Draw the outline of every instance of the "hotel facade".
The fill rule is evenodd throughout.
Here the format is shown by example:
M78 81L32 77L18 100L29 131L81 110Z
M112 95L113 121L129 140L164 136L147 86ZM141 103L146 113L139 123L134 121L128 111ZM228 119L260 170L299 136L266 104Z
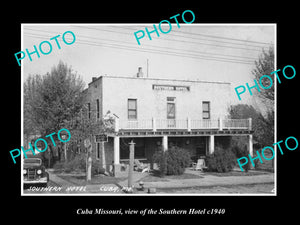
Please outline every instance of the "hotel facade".
M248 136L248 148L251 156L253 152L252 128L251 119L229 119L227 111L231 98L231 88L229 82L216 82L168 79L147 78L143 76L142 68L139 68L137 75L133 77L105 76L94 77L85 92L85 99L90 119L100 120L109 114L114 119L113 130L107 134L108 138L105 142L97 141L97 138L92 138L92 162L95 167L103 168L107 171L114 171L116 177L121 171L122 165L129 162L129 143L132 139L135 144L135 151L134 158L148 164L153 168L152 155L159 149L167 150L171 146L175 145L183 148L190 152L193 160L203 157L214 152L215 146L222 145L227 141L229 136Z

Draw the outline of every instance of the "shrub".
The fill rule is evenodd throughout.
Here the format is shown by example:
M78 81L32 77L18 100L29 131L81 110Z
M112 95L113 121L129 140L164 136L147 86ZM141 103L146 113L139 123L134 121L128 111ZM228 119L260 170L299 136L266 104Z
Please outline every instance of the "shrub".
M58 162L54 165L54 169L56 170L63 171L67 173L74 172L86 172L86 155L84 154L79 154L81 155L77 155L72 159L67 162ZM92 161L92 166L91 171L92 175L95 175L101 173L105 174L105 169L103 168L101 168L94 163Z
M165 151L161 150L160 150L155 153L153 157L153 161L158 164L159 171L162 176L167 175L180 175L184 173L186 167L190 165L191 157L190 159L190 154L187 150L176 147L173 147Z
M236 159L234 154L233 153L230 149L225 149L218 147L217 147L214 152L214 153L208 156L207 155L206 162L208 169L208 171L217 172L227 172L232 170L236 163Z
M243 157L249 158L248 157L249 151L248 153L247 147L245 144L244 147L240 147L236 145L234 145L232 149L232 150L235 155L237 159ZM250 168L250 162L248 163L247 164L243 166L243 168L247 173ZM254 163L256 161L255 159Z
M67 173L68 173L76 171L85 172L86 168L86 156L83 154L79 154L81 155L77 155L72 159L67 162L56 162L53 169L63 171Z
M76 155L73 159L65 163L64 164L64 168L65 172L81 171L82 172L86 170L86 158L84 154L79 154L81 155Z
M64 163L63 162L59 162L59 161L55 163L53 167L56 171L57 170L62 171L64 167Z
M167 166L167 159L166 152L163 151L163 150L159 150L155 152L153 156L153 161L155 164L156 162L160 172L160 175L163 176L166 174Z

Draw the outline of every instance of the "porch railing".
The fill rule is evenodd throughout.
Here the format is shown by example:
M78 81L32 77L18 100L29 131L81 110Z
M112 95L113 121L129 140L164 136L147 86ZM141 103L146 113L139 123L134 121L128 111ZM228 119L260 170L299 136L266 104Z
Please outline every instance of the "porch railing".
M134 129L134 130L138 129L145 130L152 130L154 131L164 129L169 129L188 130L188 131L200 129L216 129L220 130L227 129L243 129L252 130L252 122L251 118L247 119L206 119L198 120L188 118L186 119L175 119L177 120L169 119L159 119L151 118L153 119L133 120L121 120L117 118L115 120L115 132L119 131L120 129L129 130Z

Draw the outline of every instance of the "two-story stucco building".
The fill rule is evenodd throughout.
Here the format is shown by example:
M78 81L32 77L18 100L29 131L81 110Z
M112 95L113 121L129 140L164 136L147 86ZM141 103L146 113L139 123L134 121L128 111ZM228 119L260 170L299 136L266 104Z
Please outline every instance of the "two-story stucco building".
M252 155L252 140L251 119L235 120L227 119L227 110L230 100L230 83L226 82L217 82L147 78L142 75L140 67L136 77L102 76L93 79L86 91L86 100L89 117L94 117L100 120L106 115L108 111L115 117L114 132L108 134L108 141L103 143L96 143L94 139L92 144L93 148L93 164L108 170L114 167L116 173L121 163L128 163L129 153L129 148L128 144L132 139L135 143L135 158L151 164L152 160L152 156L158 148L168 149L169 145L176 145L188 150L195 159L201 156L213 153L216 144L221 144L226 141L226 137L236 135L245 135L249 136L249 151Z

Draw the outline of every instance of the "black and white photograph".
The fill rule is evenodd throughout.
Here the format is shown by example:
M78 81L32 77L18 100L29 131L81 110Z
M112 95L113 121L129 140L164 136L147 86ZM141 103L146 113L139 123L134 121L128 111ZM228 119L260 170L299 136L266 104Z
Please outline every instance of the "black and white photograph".
M276 95L274 91L278 81L270 77L276 66L276 24L206 24L192 23L194 13L188 9L177 22L165 20L156 24L22 24L22 52L16 55L16 63L21 64L23 89L22 108L23 112L22 125L23 151L13 153L14 157L22 157L22 195L215 195L276 195L276 154L272 147L275 140ZM290 74L293 68L286 68Z
M299 164L299 133L298 80L297 3L281 2L251 2L234 3L226 2L197 2L197 6L181 6L177 3L156 4L152 2L124 3L89 2L29 3L5 7L6 13L2 13L3 31L3 67L5 71L2 76L3 150L1 186L4 209L3 219L17 219L24 223L78 224L83 223L113 223L118 219L122 223L168 222L200 223L235 222L271 223L279 218L289 221L298 215L297 196Z

